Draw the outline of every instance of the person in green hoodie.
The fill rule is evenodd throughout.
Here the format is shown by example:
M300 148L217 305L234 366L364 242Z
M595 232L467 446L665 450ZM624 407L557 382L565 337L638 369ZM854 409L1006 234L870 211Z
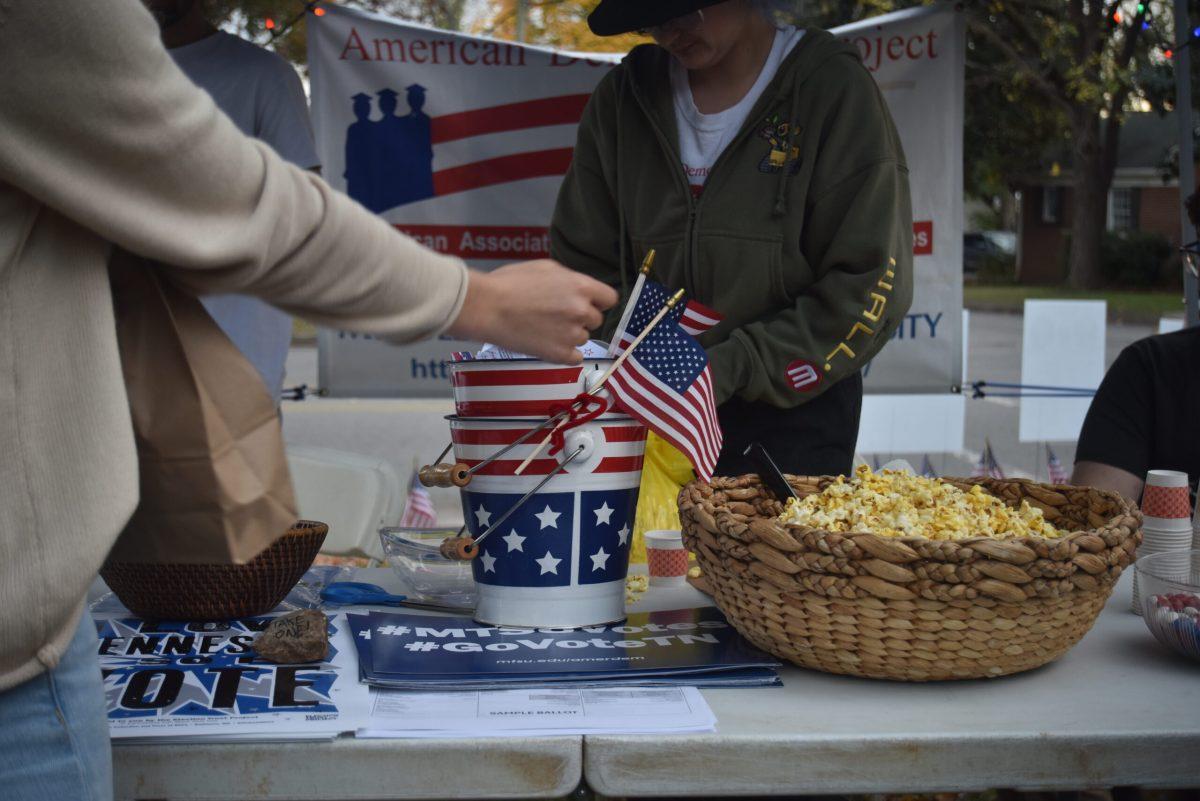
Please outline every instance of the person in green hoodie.
M881 350L909 308L912 292L912 225L907 167L898 134L878 89L854 49L823 30L780 27L766 4L757 0L603 0L587 20L598 36L644 30L656 43L638 46L599 83L584 112L573 160L559 194L551 228L552 257L615 287L627 298L645 253L656 250L652 278L722 313L723 321L699 337L710 358L724 443L716 473L728 475L755 471L743 452L752 441L761 441L784 471L802 475L845 474L851 470L861 411L863 366ZM622 312L620 303L607 316L597 336L610 339Z

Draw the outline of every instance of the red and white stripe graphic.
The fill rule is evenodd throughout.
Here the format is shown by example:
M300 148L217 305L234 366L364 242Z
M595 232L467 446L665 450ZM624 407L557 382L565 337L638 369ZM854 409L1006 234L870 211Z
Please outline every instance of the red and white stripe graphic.
M616 421L598 426L604 442L595 443L603 454L595 468L585 471L594 474L610 474L633 473L642 470L647 428L626 418L621 422ZM515 424L499 422L491 427L481 421L470 426L452 425L452 436L455 458L470 467L474 467L528 432L535 424ZM541 437L536 436L507 452L502 459L496 460L479 470L475 475L488 476L513 476L516 468L539 444ZM527 476L548 475L559 463L558 458L546 456L543 449L541 457L531 462L522 475ZM569 466L564 473L579 472Z
M436 116L431 119L431 132L434 154L433 184L435 195L440 196L531 178L564 175L570 163L576 129L589 94L571 94L517 102Z
M451 372L456 414L462 417L479 418L512 417L546 417L551 415L551 406L568 404L585 389L584 382L585 373L605 370L610 362L606 360L586 361L583 366L562 366L527 360L475 360L451 364Z

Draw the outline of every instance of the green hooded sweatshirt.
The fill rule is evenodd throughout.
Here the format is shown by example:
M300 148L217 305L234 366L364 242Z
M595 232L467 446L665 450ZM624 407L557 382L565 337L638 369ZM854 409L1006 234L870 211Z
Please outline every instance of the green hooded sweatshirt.
M714 164L701 195L694 198L681 164L666 50L650 44L637 47L601 81L585 109L572 162L558 196L551 229L551 256L616 288L627 298L647 250L657 251L650 276L672 291L679 289L724 316L724 320L699 338L710 356L718 405L734 395L784 408L799 406L861 367L882 348L909 308L912 291L912 224L907 167L898 135L878 88L853 49L825 31L809 29L786 58L733 140ZM621 315L621 303L609 313L597 336L610 339Z

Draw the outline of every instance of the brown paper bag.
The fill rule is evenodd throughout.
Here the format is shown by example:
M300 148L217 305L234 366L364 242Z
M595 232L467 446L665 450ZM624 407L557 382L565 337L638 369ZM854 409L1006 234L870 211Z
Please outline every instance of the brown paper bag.
M245 563L283 534L298 520L276 405L254 367L220 329L197 299L164 280L159 270L139 258L118 250L110 265L119 347L135 433L140 469L140 504L108 557L115 562L196 563Z

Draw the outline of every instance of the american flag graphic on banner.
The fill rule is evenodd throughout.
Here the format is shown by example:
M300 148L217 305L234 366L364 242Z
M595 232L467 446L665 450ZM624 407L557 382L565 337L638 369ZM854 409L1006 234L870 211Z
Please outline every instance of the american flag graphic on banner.
M688 316L688 326L693 329L719 317L709 310L688 304L671 309L612 375L606 385L626 412L669 442L688 457L698 475L707 480L711 479L722 446L722 433L717 418L711 372L706 353L685 326L683 317ZM669 294L659 283L647 280L635 299L632 313L623 336L631 343L668 302Z
M431 495L419 482L415 471L410 479L409 490L404 510L399 521L401 527L427 528L436 526L437 521L436 514Z
M1067 484L1069 481L1069 477L1055 453L1047 443L1046 449L1047 451L1047 464L1050 483L1055 484Z

